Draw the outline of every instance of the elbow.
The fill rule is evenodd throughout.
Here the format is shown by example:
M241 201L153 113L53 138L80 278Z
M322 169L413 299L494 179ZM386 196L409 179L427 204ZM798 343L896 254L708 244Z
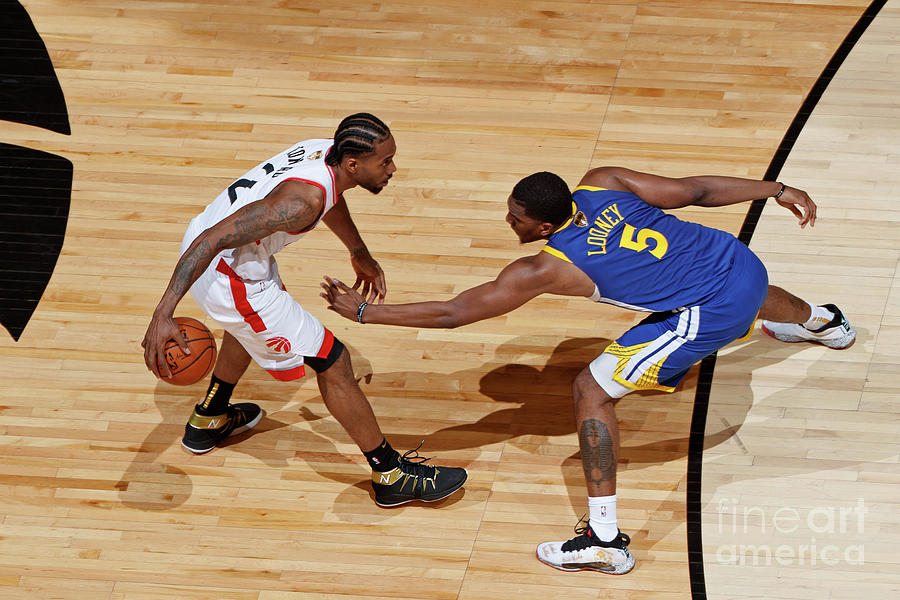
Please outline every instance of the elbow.
M211 229L206 229L197 236L185 251L182 256L192 253L199 256L201 260L204 259L211 261L214 256L225 249L221 243L214 243L214 236L211 235Z
M450 305L444 307L444 308L437 317L437 327L444 329L455 329L471 322L465 319L460 311L456 310L454 306Z
M444 329L455 329L461 326L467 324L455 315L449 314L441 316L438 320L438 327Z
M713 195L706 190L700 190L695 195L693 201L689 205L704 207L711 207L718 206Z
M695 191L693 200L692 205L701 206L709 206L710 204L712 194L710 192L707 188L701 188Z
M715 191L711 185L702 178L691 177L693 178L686 178L693 184L686 195L689 199L683 206L694 205L692 206L708 207L715 206Z

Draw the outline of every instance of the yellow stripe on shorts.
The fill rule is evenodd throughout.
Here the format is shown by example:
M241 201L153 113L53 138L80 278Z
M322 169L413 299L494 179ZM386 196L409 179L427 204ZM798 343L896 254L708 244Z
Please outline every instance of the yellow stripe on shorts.
M666 357L648 367L636 382L628 381L621 375L631 358L649 346L652 342L626 347L620 345L613 341L604 352L617 357L617 365L612 375L613 380L632 390L659 390L669 392L673 392L676 388L660 384L658 380L658 373L664 362Z

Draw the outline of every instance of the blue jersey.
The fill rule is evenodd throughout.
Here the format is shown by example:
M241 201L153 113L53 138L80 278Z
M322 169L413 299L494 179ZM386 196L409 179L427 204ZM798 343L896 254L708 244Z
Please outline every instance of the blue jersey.
M643 201L635 194L581 185L573 193L573 217L553 233L543 250L578 267L595 282L600 296L593 299L637 310L654 311L674 310L701 304L722 288L731 268L738 240L729 233L681 220Z

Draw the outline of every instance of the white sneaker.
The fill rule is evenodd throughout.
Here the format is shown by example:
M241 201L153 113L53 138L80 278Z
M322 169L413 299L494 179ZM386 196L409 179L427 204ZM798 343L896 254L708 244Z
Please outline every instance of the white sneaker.
M588 523L581 527L576 526L575 531L579 535L565 542L545 542L538 545L536 552L538 560L556 569L570 572L574 571L591 570L611 574L625 574L633 569L635 562L627 547L630 542L629 536L620 532L612 541L604 542L598 539Z
M855 342L856 332L846 319L838 307L832 304L821 305L836 315L830 322L815 330L808 329L802 325L793 323L779 323L765 320L761 321L762 329L765 333L781 341L790 343L808 341L822 344L828 347L836 349L847 349Z

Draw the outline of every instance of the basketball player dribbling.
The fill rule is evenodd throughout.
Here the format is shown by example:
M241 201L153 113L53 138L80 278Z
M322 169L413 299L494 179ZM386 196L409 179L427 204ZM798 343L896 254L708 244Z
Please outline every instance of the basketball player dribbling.
M727 177L705 176L674 179L613 167L589 170L573 193L559 176L545 172L533 174L517 183L508 199L506 220L522 243L544 240L548 243L536 255L520 258L503 269L495 280L465 291L448 301L374 306L345 284L328 277L322 285L330 309L358 322L422 327L451 328L507 313L543 293L582 297L652 314L611 343L602 354L581 371L573 383L576 425L588 494L589 518L568 541L545 542L536 547L539 561L562 571L593 570L617 575L629 572L636 562L629 550L630 537L618 529L616 513L616 476L619 442L614 402L632 391L650 389L673 391L692 365L732 341L750 333L757 318L763 319L763 331L784 342L811 341L838 349L850 347L857 334L834 304L814 306L769 283L764 265L746 246L728 233L678 219L662 210L694 205L712 207L771 197L798 217L801 227L815 223L816 206L805 192L779 183Z
M170 375L162 350L167 341L175 340L186 349L172 318L175 308L188 289L201 308L226 330L205 398L196 406L185 427L182 447L196 454L208 452L224 439L257 425L263 410L254 403L229 403L235 386L253 359L279 381L293 381L303 376L307 365L317 372L317 382L326 407L353 439L371 465L376 504L390 507L416 500L435 502L457 491L468 477L465 469L427 465L414 449L402 456L387 443L370 405L354 378L348 352L339 340L285 291L273 255L323 221L346 246L362 292L369 302L383 301L386 290L384 273L367 248L351 218L343 193L357 185L376 195L387 185L396 168L393 159L397 148L388 126L371 114L357 113L341 121L332 139L313 139L300 142L250 170L225 190L190 223L182 243L182 253L167 288L152 317L142 344L147 368L162 379Z

